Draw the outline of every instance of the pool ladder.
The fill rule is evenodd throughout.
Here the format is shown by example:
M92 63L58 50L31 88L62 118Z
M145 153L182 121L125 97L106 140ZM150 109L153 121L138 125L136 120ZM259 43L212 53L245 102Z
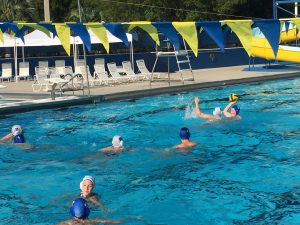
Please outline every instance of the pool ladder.
M178 68L179 73L180 71L182 81L184 85L184 81L194 81L194 74L191 66L190 57L188 53L187 47L185 42L183 39L184 49L185 50L182 50L176 51L174 46L175 55ZM185 72L189 72L191 75L191 77L187 78L183 78L183 73Z

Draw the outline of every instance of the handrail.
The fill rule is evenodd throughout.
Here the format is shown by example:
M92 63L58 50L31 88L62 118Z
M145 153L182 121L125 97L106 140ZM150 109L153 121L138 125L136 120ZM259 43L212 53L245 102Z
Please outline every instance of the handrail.
M83 94L84 96L84 85L83 81L84 81L82 74L76 73L78 74L73 74L73 75L70 73L68 73L64 75L62 74L59 76L63 76L65 78L66 76L70 76L72 77L68 80L69 81L60 86L60 93L61 97L64 90L62 89L67 85L71 83L69 82L72 82L72 86L73 94L74 96L74 79L79 77L81 82Z

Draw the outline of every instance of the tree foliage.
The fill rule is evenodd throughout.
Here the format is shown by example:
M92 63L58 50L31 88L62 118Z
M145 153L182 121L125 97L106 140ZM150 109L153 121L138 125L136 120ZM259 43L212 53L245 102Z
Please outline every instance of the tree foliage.
M99 21L114 22L139 21L147 20L152 21L183 21L206 20L240 19L253 18L272 18L272 0L179 0L89 0L80 0L82 12L82 18L83 22ZM18 20L27 21L42 21L44 18L44 0L0 0L0 18L3 22L7 20L14 21ZM77 0L49 0L51 10L50 14L52 22L79 21Z
M0 6L1 4L0 11L0 19L3 21L31 21L35 19L36 15L35 11L31 6L31 1L27 0L0 0Z

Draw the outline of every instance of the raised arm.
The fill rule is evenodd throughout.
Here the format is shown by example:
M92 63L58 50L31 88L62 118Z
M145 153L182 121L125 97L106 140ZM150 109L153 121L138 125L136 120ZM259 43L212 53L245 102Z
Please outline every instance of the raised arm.
M200 99L197 97L194 98L195 104L196 115L199 117L209 119L213 118L213 116L209 114L202 113L200 107Z
M235 102L230 102L225 108L223 111L223 115L226 117L232 117L234 116L230 113L232 112L229 112L229 109L238 101L233 101Z
M14 134L10 133L1 138L1 141L5 141L10 139L14 136L12 135Z

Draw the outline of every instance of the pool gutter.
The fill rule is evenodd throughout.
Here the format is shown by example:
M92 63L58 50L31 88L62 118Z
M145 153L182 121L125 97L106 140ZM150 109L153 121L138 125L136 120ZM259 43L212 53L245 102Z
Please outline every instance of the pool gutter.
M228 86L238 84L258 82L295 78L300 76L299 72L293 73L285 73L273 75L265 75L253 77L245 78L222 80L220 81L202 82L190 84L159 87L140 90L118 92L116 93L89 96L71 96L57 97L54 101L49 98L45 99L31 100L19 102L2 104L0 107L0 115L12 114L31 111L35 110L57 108L62 108L77 105L88 104L92 104L109 101L150 96L162 94L168 94L181 92L202 89L206 88L221 87Z

